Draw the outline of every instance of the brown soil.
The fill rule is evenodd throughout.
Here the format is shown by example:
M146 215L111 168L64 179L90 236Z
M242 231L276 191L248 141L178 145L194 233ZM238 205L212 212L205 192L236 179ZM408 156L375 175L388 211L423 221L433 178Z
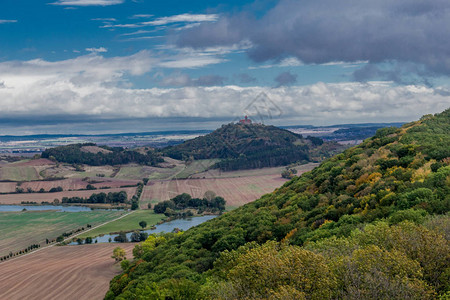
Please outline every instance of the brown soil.
M134 244L115 244L101 244L74 246L53 247L41 250L26 256L6 262L0 264L0 299L74 299L78 300L85 299L94 300L103 298L109 287L110 280L116 275L120 273L120 269L111 257L114 248L119 246L127 251L127 257L131 258Z
M32 193L10 194L6 194L0 195L0 204L19 204L23 201L30 201L40 203L44 201L51 202L55 199L59 199L60 201L64 197L89 197L94 193L99 193L103 192L107 194L107 193L112 192L119 192L123 190L126 191L129 199L135 194L136 187L131 187L127 188L123 188L103 189L94 190L72 191L67 191L51 193Z

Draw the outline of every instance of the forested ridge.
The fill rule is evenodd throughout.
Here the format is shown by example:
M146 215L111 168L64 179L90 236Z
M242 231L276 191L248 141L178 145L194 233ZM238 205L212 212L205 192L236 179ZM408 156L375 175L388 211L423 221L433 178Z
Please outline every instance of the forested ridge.
M134 250L135 260L123 273L112 279L106 299L447 299L450 295L450 225L448 213L450 206L450 109L440 114L423 116L419 121L407 124L399 128L386 128L378 130L374 137L327 160L313 170L291 180L272 193L265 195L260 199L182 233L151 236Z
M300 135L274 126L268 126L261 124L238 124L229 123L209 134L192 139L178 145L166 147L161 151L166 155L175 159L209 159L218 158L222 160L213 167L227 171L241 169L248 169L279 166L297 162L319 161L340 151L343 147L336 143L332 142L323 142L320 138L310 137L304 138Z
M136 163L144 165L150 165L154 166L163 161L160 155L151 150L146 151L146 153L142 153L132 150L126 149L119 147L98 146L99 150L107 150L95 153L83 151L83 147L98 147L93 143L86 143L82 144L74 144L46 149L41 155L42 158L50 158L60 162L75 164L83 164L95 166L106 165L115 165L132 163Z

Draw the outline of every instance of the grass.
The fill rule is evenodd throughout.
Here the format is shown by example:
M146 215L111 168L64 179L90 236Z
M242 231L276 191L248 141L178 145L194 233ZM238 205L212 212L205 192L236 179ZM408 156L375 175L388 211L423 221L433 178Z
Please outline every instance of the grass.
M141 179L146 176L145 175L143 171L143 166L122 166L119 171L114 178L121 179Z
M147 221L147 229L156 224L166 217L162 214L156 214L151 210L137 210L122 218L113 222L106 224L105 225L80 235L80 238L93 237L98 236L104 234L108 234L112 232L126 231L130 231L142 229L139 225L140 221Z
M179 173L175 176L175 178L180 179L184 179L190 177L191 175L200 173L204 172L210 167L220 160L218 159L207 159L203 160L198 160L194 161L188 165Z
M124 213L123 211L95 211L71 213L67 212L35 211L36 212L0 212L0 255L4 255L12 251L17 251L27 247L32 244L39 243L45 246L45 238L53 239L65 232L84 227L88 224L94 226L108 221L118 217Z
M167 179L172 177L176 174L183 170L184 166L185 165L178 165L173 168L167 168L161 169L150 174L149 174L148 178L151 180L158 180Z
M35 180L39 180L39 175L35 168L30 166L25 166L17 167L11 166L9 167L5 167L1 168L1 180L25 181Z

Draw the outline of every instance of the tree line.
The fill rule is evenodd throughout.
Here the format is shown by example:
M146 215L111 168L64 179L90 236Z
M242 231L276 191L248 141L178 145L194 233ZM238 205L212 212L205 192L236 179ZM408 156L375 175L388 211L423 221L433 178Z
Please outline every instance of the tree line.
M160 155L152 150L148 150L145 154L132 150L125 149L121 147L98 146L110 152L105 153L103 152L93 153L81 150L83 146L97 146L93 143L86 143L84 144L74 144L47 149L40 154L42 158L52 159L57 161L76 165L83 164L95 166L106 165L118 165L131 163L135 163L143 165L149 165L153 166L164 161L160 156Z

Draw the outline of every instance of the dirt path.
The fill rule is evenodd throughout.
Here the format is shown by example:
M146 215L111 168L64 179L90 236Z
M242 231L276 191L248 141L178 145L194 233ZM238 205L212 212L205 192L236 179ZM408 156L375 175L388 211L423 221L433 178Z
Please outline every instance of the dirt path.
M130 243L122 244L104 244L81 245L57 247L47 247L41 251L35 252L31 255L23 256L16 260L10 260L1 264L0 281L0 299L14 300L19 299L74 299L78 300L87 299L92 300L103 299L109 287L110 280L116 275L120 273L120 269L111 257L114 248L119 246L127 250L127 257L132 257L131 252L135 244Z

